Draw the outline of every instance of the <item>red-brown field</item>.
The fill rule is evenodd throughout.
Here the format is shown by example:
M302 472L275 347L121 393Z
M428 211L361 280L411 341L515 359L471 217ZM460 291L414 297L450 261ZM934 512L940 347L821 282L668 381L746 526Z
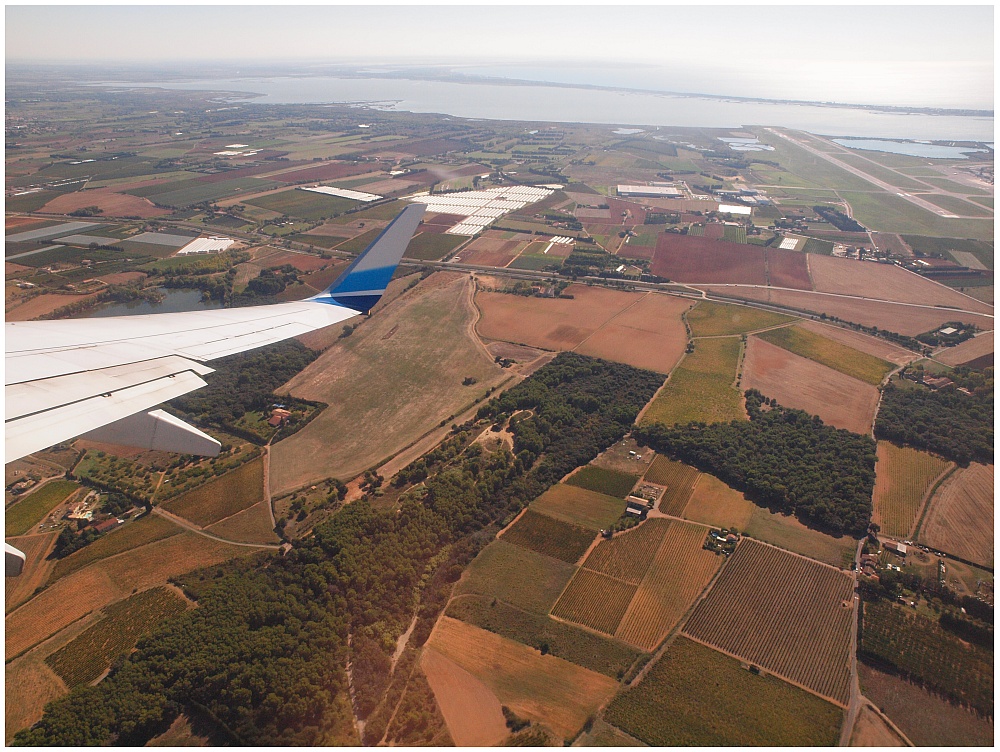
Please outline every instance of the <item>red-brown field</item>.
M616 361L666 374L675 366L682 356L687 342L687 335L680 315L691 307L690 301L674 296L649 294L613 318L578 346L575 352Z
M964 342L954 347L946 348L934 356L934 360L953 366L965 365L985 356L992 356L994 352L994 336L992 332L987 332Z
M804 319L799 322L798 326L862 352L897 365L904 365L917 358L917 354L883 339L850 329L809 319Z
M849 575L836 569L749 539L743 539L706 598L698 606L685 626L684 633L692 638L773 673L844 706L849 701L853 582Z
M86 295L63 295L46 293L32 298L10 310L6 312L5 317L7 321L28 321L49 313L72 303L93 298L97 293Z
M768 284L777 287L786 287L804 290L811 290L812 286L807 255L799 252L777 248L766 248L765 253L767 269Z
M718 223L709 223L704 226L703 235L704 238L712 240L721 240L724 238L725 230L725 225Z
M820 417L826 424L864 434L870 434L880 395L877 388L754 337L749 337L743 368L742 387L756 389L766 396L774 398L783 406L800 409Z
M921 526L920 541L930 546L992 569L994 560L994 541L993 537L994 513L994 466L973 463L967 468L961 468L945 481L931 500L929 511Z
M688 283L720 283L766 285L764 250L760 247L698 237L665 233L659 236L653 261L650 268L653 274L676 281Z
M9 230L17 228L21 231L28 231L32 225L39 225L49 220L40 219L32 217L15 216L13 217L6 217L5 222L5 229Z
M815 291L858 296L868 298L935 306L948 306L966 310L992 314L993 307L962 294L957 291L891 264L883 264L812 254L809 257Z
M371 167L364 164L329 163L322 165L284 173L272 176L273 180L288 183L293 183L328 180L333 180L363 173L370 171Z
M992 330L994 325L992 318L971 313L960 313L944 308L933 308L920 305L861 299L815 292L722 285L698 285L708 292L728 297L766 302L797 310L837 317L842 320L910 336L933 330L946 322L956 320L975 325L983 330Z
M447 214L432 214L425 217L420 227L422 232L436 233L441 234L455 225L460 223L465 217L461 215Z
M639 204L613 198L609 198L607 201L611 215L612 224L621 224L624 218L624 226L631 227L638 225L645 224L646 216L646 208Z
M506 240L493 237L480 237L464 248L460 254L461 263L487 266L504 267L514 259L523 244L516 240Z
M421 665L453 739L458 746L495 746L509 735L499 701L486 685L469 672L431 648L427 648L422 652Z
M96 206L100 208L105 216L130 217L134 216L142 218L155 217L172 213L169 209L157 207L148 199L117 192L110 188L99 188L59 195L47 203L41 210L47 212L65 214L87 207Z

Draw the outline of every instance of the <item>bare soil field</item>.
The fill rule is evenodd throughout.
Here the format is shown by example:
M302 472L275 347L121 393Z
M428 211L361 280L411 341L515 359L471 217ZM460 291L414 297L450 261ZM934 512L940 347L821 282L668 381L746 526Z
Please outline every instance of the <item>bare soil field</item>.
M505 240L488 237L480 237L464 248L460 255L461 263L487 266L504 267L512 261L524 244L516 240Z
M904 365L919 357L917 354L879 338L846 328L813 320L803 319L797 326L870 355L885 360L898 366Z
M743 368L743 389L757 389L766 396L774 398L783 406L801 409L818 416L827 424L866 435L870 433L878 403L879 395L877 388L754 337L749 337Z
M882 300L946 306L992 314L992 307L895 265L875 263L814 254L809 257L815 291L852 295Z
M648 294L610 320L577 347L575 351L587 355L625 363L633 366L666 374L670 372L683 355L687 340L687 335L680 315L691 307L690 301L675 296Z
M45 293L34 297L6 312L5 321L28 321L50 313L64 306L95 297L97 293L82 295L65 295Z
M723 561L723 557L701 547L708 532L705 528L670 520L667 531L615 633L616 637L645 651L651 651L665 638L702 592Z
M994 335L991 331L977 336L953 347L947 348L934 355L934 359L950 366L961 366L994 353Z
M457 746L495 746L505 739L509 734L499 700L487 686L472 674L430 647L423 649L420 663L452 737Z
M780 676L846 707L849 698L853 579L846 573L749 539L743 539L706 598L698 605L684 629L686 635Z
M654 257L650 269L653 274L675 281L687 283L718 283L766 285L764 249L760 247L698 237L665 233L659 236Z
M442 616L426 645L470 673L486 686L502 704L510 708L519 716L547 726L560 738L573 738L588 718L607 702L618 689L618 682L614 679L580 667L568 662L448 617Z
M82 208L93 206L99 207L105 216L150 218L170 214L171 210L156 206L148 199L118 192L111 188L100 188L59 195L45 205L41 211L62 214L67 214Z
M63 578L8 615L6 619L6 654L9 659L47 638L88 613L129 595L133 589L141 589L166 582L171 577L178 576L198 567L216 564L238 555L253 552L250 548L232 546L192 533L182 533L101 561Z
M621 472L643 474L647 469L656 456L655 452L648 447L639 447L634 439L630 438L624 441L616 443L599 455L590 463L595 466ZM629 454L636 451L637 455Z
M781 514L755 505L749 522L745 530L746 534L753 538L842 569L847 569L854 558L856 547L856 540L846 536L836 538L807 526L794 516Z
M873 510L872 521L878 523L883 534L903 539L910 536L926 494L941 475L952 464L936 456L910 448L896 446L890 442L880 441L877 447L876 481L873 494Z
M21 231L28 231L35 225L42 226L51 220L40 219L34 217L20 216L9 216L5 218L5 229L9 230L17 228Z
M26 559L24 570L19 577L10 577L5 579L5 612L9 612L31 597L35 590L45 583L55 565L55 561L45 558L50 554L59 533L54 531L45 534L6 538L8 543L25 553Z
M874 239L876 247L880 250L890 254L907 257L913 257L913 251L903 240L900 235L892 233L874 233L872 237Z
M682 516L693 521L719 527L735 528L740 531L745 531L754 510L754 504L745 498L744 494L730 487L714 476L706 473L700 475L690 499L683 509Z
M725 296L772 303L797 310L837 317L842 320L910 336L933 330L948 321L956 320L975 325L983 330L993 330L993 318L969 313L960 313L944 308L935 308L910 304L868 300L802 291L708 285L703 285L706 291Z
M639 299L640 295L584 285L572 285L565 291L574 298L530 298L507 294L479 291L475 301L483 313L476 327L482 337L492 340L502 340L549 350L573 350L611 319Z
M809 266L808 257L804 253L776 248L766 248L765 254L768 282L771 286L809 290L813 289Z
M545 351L525 346L499 341L488 344L487 348L492 356L513 360L519 363L530 363L545 353Z
M425 215L421 227L421 232L439 233L443 233L451 227L462 222L466 218L462 215L442 213Z
M994 558L994 466L973 463L967 468L960 468L942 484L929 503L930 507L921 527L920 540L929 546L955 555L972 562L993 568Z
M269 503L266 499L225 519L219 521L205 528L209 532L221 538L237 542L260 543L279 543L280 540L274 531L274 527L269 509Z
M472 328L475 314L471 302L471 284L467 276L438 272L387 304L348 338L338 339L316 360L281 389L294 396L321 401L330 405L302 430L273 446L271 473L272 493L281 493L330 476L347 481L373 465L379 464L484 395L486 390L508 377L475 337ZM377 431L359 431L357 426L378 426ZM465 378L476 378L477 384L462 386Z
M857 717L851 734L849 746L854 747L903 747L908 746L895 730L888 724L878 712L869 705L863 705Z

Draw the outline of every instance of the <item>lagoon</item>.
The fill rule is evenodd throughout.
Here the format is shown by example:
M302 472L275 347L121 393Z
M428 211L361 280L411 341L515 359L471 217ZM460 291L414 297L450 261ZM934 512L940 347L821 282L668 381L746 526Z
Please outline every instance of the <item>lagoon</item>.
M968 159L967 152L981 152L986 150L975 148L938 145L934 144L865 139L832 139L835 143L848 148L860 150L885 152L916 157L944 159Z
M222 302L215 300L203 301L201 290L158 288L166 296L161 303L153 303L143 300L138 300L125 303L115 303L107 304L97 309L90 309L73 318L97 318L203 310L219 309L223 307Z

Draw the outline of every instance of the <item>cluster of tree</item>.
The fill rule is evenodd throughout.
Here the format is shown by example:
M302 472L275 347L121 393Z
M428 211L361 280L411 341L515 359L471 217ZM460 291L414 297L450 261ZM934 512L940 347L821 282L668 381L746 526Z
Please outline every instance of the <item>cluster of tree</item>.
M63 527L57 539L50 558L61 559L88 545L102 535L84 519L77 522L82 523L82 527L70 524Z
M220 359L211 363L216 372L205 378L208 386L172 400L168 405L202 423L229 428L248 411L264 410L275 400L274 391L318 357L318 353L304 346L296 340L288 340L270 346Z
M875 424L875 437L935 452L965 467L972 461L992 463L994 448L994 410L992 385L978 389L970 395L953 389L901 388L890 382L883 389L882 403Z
M866 228L856 221L839 210L829 206L818 205L812 207L814 212L832 225L838 230L846 232L866 232Z
M104 210L95 205L85 207L69 212L68 216L81 217L92 217L103 213Z
M786 513L794 513L820 528L835 534L865 535L871 517L871 501L875 478L876 444L868 437L826 425L818 418L802 411L782 407L753 389L745 393L750 422L737 421L708 425L697 423L670 428L658 423L635 428L634 435L639 442L718 477L753 500Z
M524 506L572 469L587 462L623 435L663 379L658 374L566 353L479 411L493 420L526 408L535 414L514 422L516 456L506 449L458 454L420 487L403 495L397 512L379 513L364 499L344 507L282 557L242 558L184 579L181 583L200 606L163 623L98 685L82 687L49 705L40 723L16 736L17 745L141 744L166 729L178 715L190 708L211 719L240 745L308 745L354 742L345 672L349 658L368 675L363 684L377 692L384 686L370 676L386 663L369 654L374 645L388 654L417 611L417 621L409 640L411 648L423 645L464 566L494 537L498 522ZM386 727L392 708L381 716L380 729ZM357 697L361 707L383 706Z

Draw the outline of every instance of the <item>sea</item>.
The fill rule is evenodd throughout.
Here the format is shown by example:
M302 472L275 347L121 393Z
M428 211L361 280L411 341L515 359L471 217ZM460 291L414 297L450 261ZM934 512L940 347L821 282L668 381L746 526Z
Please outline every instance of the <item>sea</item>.
M758 125L785 127L833 137L993 142L995 120L991 117L892 112L833 105L751 101L719 97L529 84L525 83L465 82L395 78L352 78L333 76L272 76L133 83L103 82L96 85L233 92L256 96L245 101L270 104L345 104L416 113L436 113L471 119L589 123L648 128L683 127L731 128ZM227 104L239 103L239 97Z

